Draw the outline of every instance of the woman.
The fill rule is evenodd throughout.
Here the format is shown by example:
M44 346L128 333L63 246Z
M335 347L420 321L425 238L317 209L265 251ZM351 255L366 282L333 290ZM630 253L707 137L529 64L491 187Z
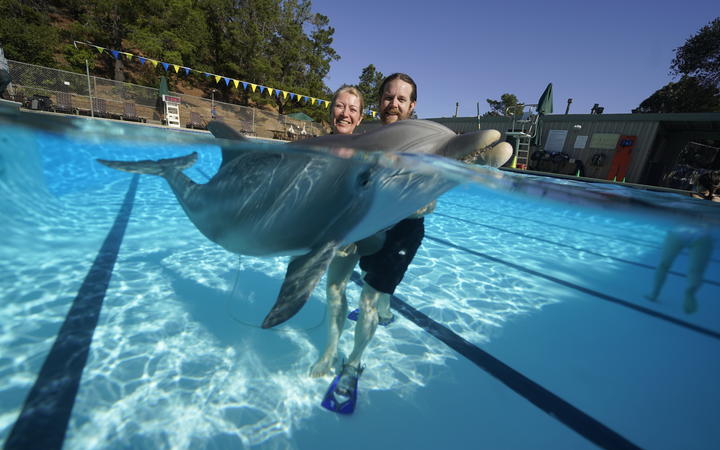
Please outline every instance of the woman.
M684 247L689 249L688 261L687 285L685 290L683 307L686 313L694 313L697 309L697 301L695 295L702 283L703 275L707 267L712 251L714 242L707 228L700 225L696 227L681 226L667 232L663 248L661 260L657 268L652 291L646 297L652 301L656 301L666 279L669 270L673 262ZM720 187L720 171L706 172L698 178L696 185L696 191L691 195L695 198L709 200L715 202L720 202L720 195L716 194Z

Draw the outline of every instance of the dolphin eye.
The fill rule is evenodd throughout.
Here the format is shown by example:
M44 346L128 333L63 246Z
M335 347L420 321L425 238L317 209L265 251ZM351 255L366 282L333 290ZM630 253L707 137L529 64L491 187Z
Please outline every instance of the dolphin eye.
M359 186L362 187L367 187L370 181L371 172L369 169L359 174L357 180Z

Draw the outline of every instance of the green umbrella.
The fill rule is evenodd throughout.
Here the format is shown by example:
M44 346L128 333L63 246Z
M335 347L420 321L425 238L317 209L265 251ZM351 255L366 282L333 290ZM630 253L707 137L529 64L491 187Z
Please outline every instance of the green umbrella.
M164 75L160 77L159 91L158 94L162 99L163 94L164 95L169 95L168 81L166 77Z
M549 83L538 101L537 111L540 115L553 113L553 102L552 87L552 83Z
M297 113L293 113L287 114L287 117L290 117L299 120L313 122L312 118L306 114L302 112L295 112Z

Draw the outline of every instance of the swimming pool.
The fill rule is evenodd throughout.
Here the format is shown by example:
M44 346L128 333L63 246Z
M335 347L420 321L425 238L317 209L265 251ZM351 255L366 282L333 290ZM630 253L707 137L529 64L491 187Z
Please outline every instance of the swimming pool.
M647 215L614 214L610 200L599 209L586 209L506 194L474 185L460 187L444 195L426 222L426 239L392 302L400 318L388 328L380 327L366 354L356 413L344 418L319 407L330 380L306 376L325 341L324 279L300 314L276 330L258 328L280 286L288 258L257 258L232 255L203 237L188 220L163 179L119 173L98 165L93 159L155 159L198 151L201 159L187 174L199 183L208 179L220 165L218 147L205 135L115 123L82 119L75 135L19 129L8 119L0 125L1 152L0 293L0 438L5 445L41 441L69 449L84 448L500 448L710 448L719 440L720 396L720 255L717 244L699 294L699 312L689 316L682 311L687 253L680 255L657 304L645 300L668 224ZM57 400L51 398L57 383L76 383L77 391ZM353 333L345 332L340 346L349 353ZM568 183L548 179L542 183L562 191ZM359 295L358 285L350 286L351 306ZM59 407L49 410L41 406L50 399Z

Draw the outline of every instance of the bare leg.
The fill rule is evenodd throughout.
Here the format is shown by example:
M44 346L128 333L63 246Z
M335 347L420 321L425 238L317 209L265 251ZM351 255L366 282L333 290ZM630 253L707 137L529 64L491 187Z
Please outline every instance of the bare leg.
M354 340L354 346L346 364L355 367L359 366L362 354L375 333L378 323L377 306L378 298L383 295L365 282L360 299L360 312L355 329Z
M315 378L331 374L336 357L338 344L345 322L348 308L345 290L351 274L359 258L355 252L347 256L333 258L328 270L326 291L328 314L328 335L326 347L318 360L310 369L310 375Z
M672 265L673 262L686 243L677 233L671 231L667 233L663 246L663 251L661 260L656 270L653 288L646 298L652 301L656 301L662 287L667 277L667 273Z
M691 243L690 248L687 286L684 299L684 309L686 313L694 313L697 309L697 302L695 295L702 283L702 279L712 252L713 244L711 237L706 234Z
M382 293L381 294L378 299L377 307L377 311L379 320L381 319L385 321L389 321L394 316L390 308L390 294Z

